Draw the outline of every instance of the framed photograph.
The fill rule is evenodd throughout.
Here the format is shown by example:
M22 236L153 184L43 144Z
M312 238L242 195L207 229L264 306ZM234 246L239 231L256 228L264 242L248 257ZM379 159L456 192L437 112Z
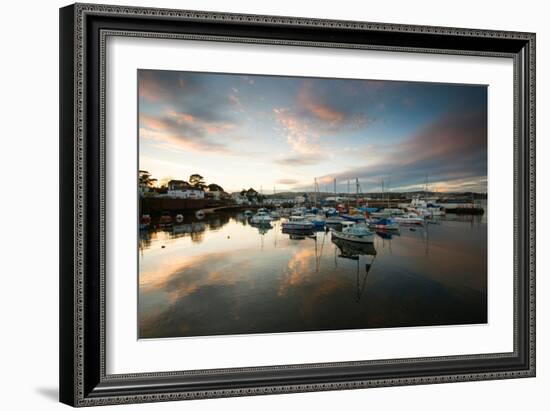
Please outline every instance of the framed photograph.
M535 376L535 34L531 33L82 4L60 9L60 209L60 401L75 406L82 406L529 377Z

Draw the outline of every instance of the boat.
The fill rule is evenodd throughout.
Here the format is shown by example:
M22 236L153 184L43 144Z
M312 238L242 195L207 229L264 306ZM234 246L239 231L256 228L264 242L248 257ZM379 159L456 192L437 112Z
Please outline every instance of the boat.
M332 238L331 240L338 248L341 254L338 256L343 258L356 259L361 255L368 255L375 256L377 253L373 243L364 243L352 242L338 238Z
M291 216L288 221L282 222L282 229L299 230L307 230L311 231L315 229L315 225L311 221L306 219L302 216Z
M411 200L410 206L406 208L410 211L416 212L422 215L427 217L440 216L445 216L445 208L442 206L433 202L424 200L419 197L416 197Z
M266 210L264 209L260 209L250 220L251 225L252 224L261 225L270 225L270 224L273 219L269 214L267 211L259 211L262 210Z
M326 217L325 224L328 225L342 225L343 222L349 220L345 220L343 217L337 216Z
M403 215L405 211L399 208L385 208L384 211L388 214L392 216L394 216Z
M312 222L314 225L316 229L322 229L325 227L326 219L322 215L310 214L305 214L304 218Z
M369 213L371 217L380 218L390 218L390 217L403 215L405 213L402 209L396 208L385 208L385 209L378 211Z
M332 238L338 238L344 240L361 243L374 243L374 233L364 224L355 224L348 227L344 227L341 231L331 230L332 234Z
M410 213L406 213L401 216L394 217L393 219L396 223L406 225L421 225L425 222L424 218L419 215L415 213L409 212Z
M395 231L399 230L399 224L395 222L395 220L391 218L382 218L382 219L371 221L368 223L369 228L376 230L389 231Z
M348 221L359 222L364 222L366 221L366 217L362 214L342 214L341 217L346 220Z

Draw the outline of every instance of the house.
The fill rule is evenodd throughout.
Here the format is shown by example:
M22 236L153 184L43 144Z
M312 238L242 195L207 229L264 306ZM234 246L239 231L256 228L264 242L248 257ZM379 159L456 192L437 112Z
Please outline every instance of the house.
M207 186L207 190L206 194L207 198L209 198L215 200L220 200L224 198L225 193L222 187L216 184L210 184Z
M231 193L231 198L236 204L241 205L246 204L246 205L250 204L250 203L247 197L241 193L239 192L233 192L235 193Z
M181 180L170 180L167 185L168 185L167 197L175 198L192 199L205 199L205 193L203 189L198 188L191 186L188 182Z

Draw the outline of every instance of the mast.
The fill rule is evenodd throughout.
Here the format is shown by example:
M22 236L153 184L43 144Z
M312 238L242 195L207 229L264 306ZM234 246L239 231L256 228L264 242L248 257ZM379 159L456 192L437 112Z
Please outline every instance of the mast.
M389 209L390 207L390 197L389 188L391 180L391 177L388 177L388 188L387 205Z
M317 180L318 179L314 178L314 206L317 207Z
M357 177L356 179L356 206L358 206L359 202L359 182Z
M382 203L383 205L384 193L384 180L382 177L381 181L382 193Z

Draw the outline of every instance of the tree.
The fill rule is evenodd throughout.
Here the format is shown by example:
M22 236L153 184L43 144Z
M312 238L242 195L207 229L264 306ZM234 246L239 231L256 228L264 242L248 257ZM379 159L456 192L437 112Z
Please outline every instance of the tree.
M204 180L204 179L201 175L197 174L192 174L189 178L189 182L191 186L202 189L206 186Z
M152 178L151 179L151 174L147 171L143 170L139 170L139 185L144 188L146 187L148 188L152 187L157 180L158 179Z
M215 191L224 192L224 189L220 186L217 184L210 184L207 186L209 191Z

